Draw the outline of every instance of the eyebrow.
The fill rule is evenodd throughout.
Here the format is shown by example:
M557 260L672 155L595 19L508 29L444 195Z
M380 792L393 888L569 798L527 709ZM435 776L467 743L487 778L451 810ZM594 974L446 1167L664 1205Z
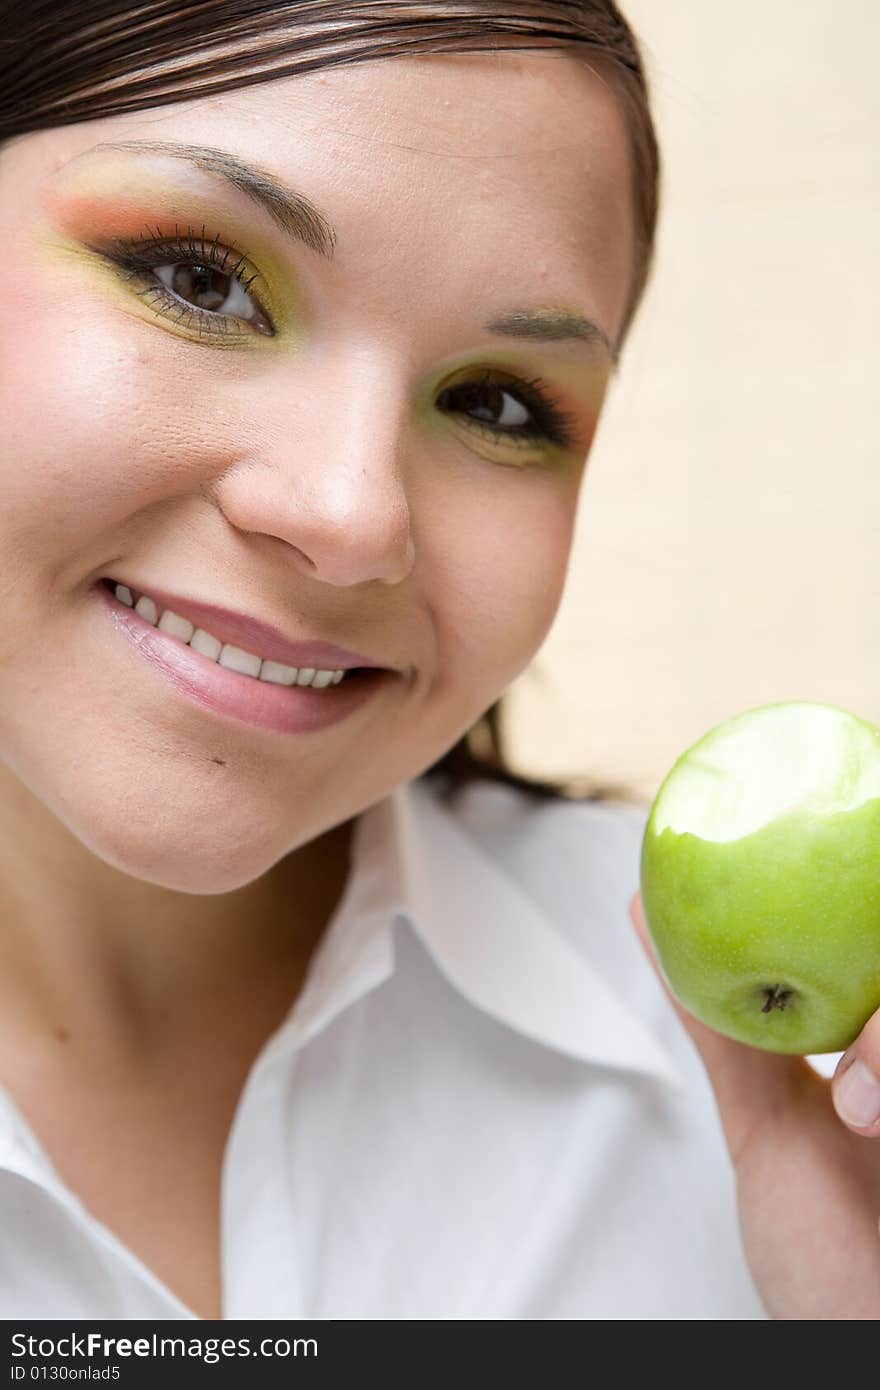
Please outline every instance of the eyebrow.
M172 141L146 140L100 142L84 154L99 150L114 150L167 155L185 160L204 171L221 177L265 209L286 235L304 244L327 260L332 260L338 237L332 224L309 199L259 166L246 163L228 151L208 146ZM482 324L485 331L501 336L534 341L583 341L603 348L613 364L617 366L617 351L606 332L593 320L568 310L514 308Z
M286 186L264 169L243 162L229 152L211 147L167 141L145 140L101 142L88 150L118 150L136 153L155 153L184 159L206 172L220 176L265 209L287 235L302 242L326 259L331 259L337 238L335 230L329 222L305 196Z
M607 334L595 321L569 311L547 310L514 309L484 324L485 330L498 334L524 339L536 339L545 341L580 340L603 347L613 363L617 361L616 351Z

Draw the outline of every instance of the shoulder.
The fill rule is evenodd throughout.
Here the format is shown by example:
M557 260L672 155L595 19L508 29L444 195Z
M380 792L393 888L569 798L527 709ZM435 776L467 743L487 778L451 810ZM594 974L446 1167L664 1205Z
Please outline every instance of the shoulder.
M469 838L514 875L543 882L550 891L588 882L600 895L605 887L616 891L635 877L632 892L637 888L641 845L650 807L637 802L535 797L515 786L481 778L469 784L447 801L438 797L439 803Z
M640 975L639 946L628 916L629 901L639 886L641 845L650 807L636 802L536 797L517 787L483 778L468 784L447 801L437 794L439 803L467 837L527 894L582 953L616 968L621 953Z
M612 999L625 1010L610 1027L634 1031L636 1020L677 1065L683 1078L704 1090L701 1064L638 938L628 908L639 887L641 844L651 807L626 801L534 797L517 787L480 778L447 800L434 792L461 834L521 896L527 898L550 932L560 935L587 967L586 977L599 980L607 1007Z

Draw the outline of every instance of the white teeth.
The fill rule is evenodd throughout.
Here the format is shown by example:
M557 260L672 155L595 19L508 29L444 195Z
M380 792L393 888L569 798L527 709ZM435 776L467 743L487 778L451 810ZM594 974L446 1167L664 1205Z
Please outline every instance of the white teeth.
M189 644L191 648L215 661L219 658L223 645L220 641L204 630L197 628L194 632Z
M165 610L158 623L159 629L167 632L180 639L187 644L194 635L194 625L170 610Z
M116 597L153 625L188 644L194 650L227 668L264 681L285 686L310 686L318 689L339 684L346 671L309 668L300 669L269 659L263 660L257 655L229 644L224 644L212 635L171 610L164 610L160 618L156 602L146 595L141 595L135 603L131 589L118 583L115 587Z
M297 679L297 668L267 659L262 662L260 673L260 679L266 682L289 686L295 683Z
M226 643L222 648L218 661L219 665L256 678L260 677L261 659L256 655Z
M154 625L158 624L158 610L154 601L146 595L139 597L135 606L135 611L141 616Z

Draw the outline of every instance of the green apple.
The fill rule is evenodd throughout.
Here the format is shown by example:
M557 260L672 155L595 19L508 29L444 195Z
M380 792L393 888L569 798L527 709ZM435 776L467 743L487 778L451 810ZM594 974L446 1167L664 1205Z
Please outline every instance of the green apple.
M747 711L713 728L676 761L653 802L642 842L640 876L645 917L663 975L671 991L690 1013L722 1034L767 1051L802 1055L845 1050L880 1004L880 729L841 709L817 702L784 702Z

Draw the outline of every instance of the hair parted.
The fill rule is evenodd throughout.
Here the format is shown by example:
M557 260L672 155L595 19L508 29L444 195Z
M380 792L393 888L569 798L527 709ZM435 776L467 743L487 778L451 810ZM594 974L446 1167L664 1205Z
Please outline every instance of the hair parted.
M583 60L610 83L622 107L629 138L636 253L618 350L627 334L650 272L657 221L660 159L640 50L632 31L613 0L516 0L501 7L490 0L362 0L142 0L0 0L0 146L32 132L225 93L256 84L345 64L434 53L464 53L512 50L562 50ZM476 777L501 781L543 797L574 796L585 800L640 799L625 785L590 786L588 778L572 777L564 785L516 774L506 763L500 700L424 774L443 778L450 792Z

